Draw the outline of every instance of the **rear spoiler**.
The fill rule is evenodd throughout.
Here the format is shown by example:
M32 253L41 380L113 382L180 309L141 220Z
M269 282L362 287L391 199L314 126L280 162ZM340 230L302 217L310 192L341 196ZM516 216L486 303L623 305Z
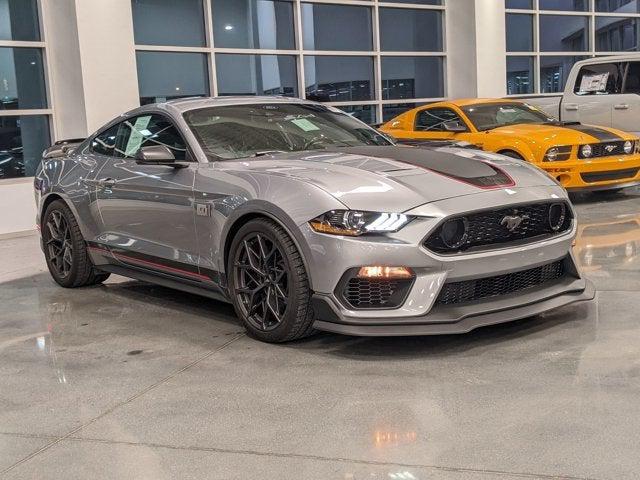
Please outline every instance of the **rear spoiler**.
M76 138L70 139L60 140L56 142L50 147L49 147L43 151L43 159L60 158L66 157L70 155L75 149L79 145L86 139L84 138Z

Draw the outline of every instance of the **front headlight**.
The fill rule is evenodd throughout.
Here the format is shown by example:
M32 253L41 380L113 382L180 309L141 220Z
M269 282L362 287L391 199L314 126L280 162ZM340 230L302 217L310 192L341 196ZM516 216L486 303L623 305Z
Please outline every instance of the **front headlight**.
M555 146L549 149L548 149L544 156L543 161L553 162L558 161L565 161L569 159L571 154L572 146Z
M633 152L634 148L634 142L630 141L626 141L624 144L623 149L625 153L626 154L630 154Z
M350 236L358 236L369 233L376 233L395 232L399 230L415 218L401 213L369 212L365 211L345 210L333 210L317 217L311 220L309 224L314 231L321 233Z

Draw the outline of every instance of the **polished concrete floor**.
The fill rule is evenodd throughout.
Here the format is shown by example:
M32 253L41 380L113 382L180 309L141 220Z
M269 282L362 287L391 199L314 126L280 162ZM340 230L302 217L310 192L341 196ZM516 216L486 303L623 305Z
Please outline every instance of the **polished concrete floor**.
M455 479L464 480L534 478L637 479L640 474L640 189L623 194L576 197L580 226L577 254L598 290L595 302L564 308L544 316L479 330L464 336L392 338L355 338L323 334L306 341L277 346L263 344L244 336L228 305L116 277L103 286L73 291L58 288L47 275L36 236L0 241L0 477L16 479L404 479Z

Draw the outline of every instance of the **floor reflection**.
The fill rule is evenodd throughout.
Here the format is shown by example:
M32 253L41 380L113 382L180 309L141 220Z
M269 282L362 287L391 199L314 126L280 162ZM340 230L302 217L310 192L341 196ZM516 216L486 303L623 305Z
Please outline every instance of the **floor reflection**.
M609 219L583 220L579 221L577 238L574 252L584 272L588 273L610 268L637 268L640 263L640 213L619 215Z

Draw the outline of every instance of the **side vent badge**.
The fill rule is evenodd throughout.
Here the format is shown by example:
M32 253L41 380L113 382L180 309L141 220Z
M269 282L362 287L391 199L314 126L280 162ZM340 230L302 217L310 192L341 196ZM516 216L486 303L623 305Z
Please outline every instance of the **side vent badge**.
M202 216L207 217L211 216L211 209L209 204L203 204L197 203L196 206L196 213L198 216Z

